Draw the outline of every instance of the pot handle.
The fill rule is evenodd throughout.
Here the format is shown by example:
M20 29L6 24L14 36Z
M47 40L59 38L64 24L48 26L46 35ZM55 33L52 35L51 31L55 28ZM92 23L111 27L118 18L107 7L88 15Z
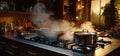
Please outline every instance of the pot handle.
M88 30L87 29L83 29L82 32L87 32L88 34Z

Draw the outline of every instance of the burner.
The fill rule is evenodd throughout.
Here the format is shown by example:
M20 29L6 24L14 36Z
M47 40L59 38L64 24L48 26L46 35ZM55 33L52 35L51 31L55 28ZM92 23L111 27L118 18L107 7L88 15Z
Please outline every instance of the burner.
M97 46L100 47L105 48L103 47L107 44L111 44L111 41L105 41L102 39L101 39L97 41Z
M35 42L48 45L56 47L65 48L63 49L67 48L68 40L59 40L59 37L46 37L45 35L38 33L40 34L34 33L30 34L27 34L21 35L24 39ZM20 36L19 38L21 38Z
M88 45L76 44L75 44L71 46L71 48L73 51L74 52L85 53L85 54L95 50L95 47L97 46Z
M72 48L73 52L84 53L88 53L95 50L97 48L95 47L100 47L104 48L105 44L111 44L111 41L104 41L103 39L99 40L98 39L97 34L94 32L84 32L76 31L78 32L74 32L74 43L71 47L71 50Z
M57 36L49 36L49 37L45 35L40 31L39 32L31 34L21 35L18 34L18 36L20 36L24 37L24 39L32 41L43 44L55 47L57 47L65 49L69 49L73 51L74 52L76 52L85 54L91 52L91 51L95 51L97 47L102 47L103 49L106 44L111 44L111 41L104 41L103 39L99 40L98 39L96 32L84 32L78 31L74 32L73 42L72 43L68 43L71 41L67 40L60 40L59 36L60 37L59 33Z
M94 50L90 50L92 49L88 47L80 47L72 50L74 51L72 52L84 53L85 54L90 52Z

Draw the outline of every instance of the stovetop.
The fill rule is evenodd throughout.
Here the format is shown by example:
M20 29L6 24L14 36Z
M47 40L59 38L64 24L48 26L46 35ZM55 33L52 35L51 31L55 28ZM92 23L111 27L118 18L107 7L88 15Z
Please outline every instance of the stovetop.
M88 53L91 53L95 56L104 56L111 52L120 46L119 41L120 43L120 40L118 39L113 38L111 37L112 38L104 37L99 38L98 44L99 43L101 43L101 44L105 43L107 44L104 44L104 48L105 47L103 50L102 46L97 45L95 49L96 50L92 50L93 52L93 53L90 51L86 54L83 53L78 50L82 50L79 48L83 48L81 47L76 48L76 50L70 49L71 50L65 49L62 47L50 45L40 42L37 42L30 39L31 37L30 36L32 36L33 39L34 37L33 38L34 35L39 36L36 34L31 34L29 35L28 33L29 36L25 35L27 36L21 37L16 37L18 38L14 37L9 37L11 36L5 37L14 41L15 41L27 44L33 46L40 48L46 49L52 51L60 53L70 55L74 55L72 56L76 55L74 56L78 55L81 56L82 53L83 55L82 56L84 55L93 56ZM68 49L70 46L77 44L75 43L69 43L68 45ZM107 41L105 40L110 41L111 41L111 44L105 42ZM100 41L103 41L103 43L99 42ZM89 49L88 46L87 48ZM79 45L81 45L80 43ZM74 47L76 47L75 45ZM77 50L79 51L76 51Z
M49 39L46 37L41 35L35 34L29 34L25 35L22 35L22 38L26 40L27 40L38 43L47 45L59 48L72 50L73 52L84 53L85 53L85 54L90 52L93 51L94 51L98 48L104 48L107 44L111 44L111 41L105 41L102 39L98 40L96 44L94 45L83 45L80 43L69 42L69 40L63 40L53 39ZM21 38L21 37L20 36L20 38Z

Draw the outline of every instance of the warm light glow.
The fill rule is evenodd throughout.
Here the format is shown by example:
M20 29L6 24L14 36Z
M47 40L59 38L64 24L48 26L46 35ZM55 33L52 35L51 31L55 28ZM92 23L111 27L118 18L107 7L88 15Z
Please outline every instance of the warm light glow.
M100 7L100 3L99 5L100 1L99 0L93 1L92 2L92 6L91 4L92 8L91 7L92 11L96 14L99 14L100 9L99 11Z
M102 8L101 11L100 15L102 15L104 11Z
M2 21L1 19L0 22L7 22L5 23L11 24L13 21L13 17L9 17L5 16L7 17L1 17Z
M82 0L78 0L78 2L80 1Z
M83 9L85 7L82 5L78 4L77 7L77 11Z
M77 5L77 8L78 10L82 8L81 7L80 5Z
M104 24L103 22L104 22L103 17L101 16L104 11L102 11L104 10L100 8L103 7L109 2L111 1L109 0L92 0L91 5L91 21L95 24L97 25ZM103 21L101 21L102 19ZM101 9L101 10L100 11L100 9Z
M76 16L76 20L77 19L80 17Z
M64 6L69 6L68 0L64 0Z
M76 16L76 20L80 20L81 19L80 16Z
M100 5L101 7L106 6L104 5L110 1L111 0L101 0L101 6L100 4L100 0L94 0L96 1L92 1L92 11L97 14L101 13L100 12Z

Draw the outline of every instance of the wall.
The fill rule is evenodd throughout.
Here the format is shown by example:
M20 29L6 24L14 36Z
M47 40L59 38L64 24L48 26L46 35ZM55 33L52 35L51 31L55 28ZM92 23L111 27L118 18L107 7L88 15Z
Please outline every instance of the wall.
M31 18L32 17L29 13L19 12L0 12L0 22L12 23L17 19L18 20L24 18Z

